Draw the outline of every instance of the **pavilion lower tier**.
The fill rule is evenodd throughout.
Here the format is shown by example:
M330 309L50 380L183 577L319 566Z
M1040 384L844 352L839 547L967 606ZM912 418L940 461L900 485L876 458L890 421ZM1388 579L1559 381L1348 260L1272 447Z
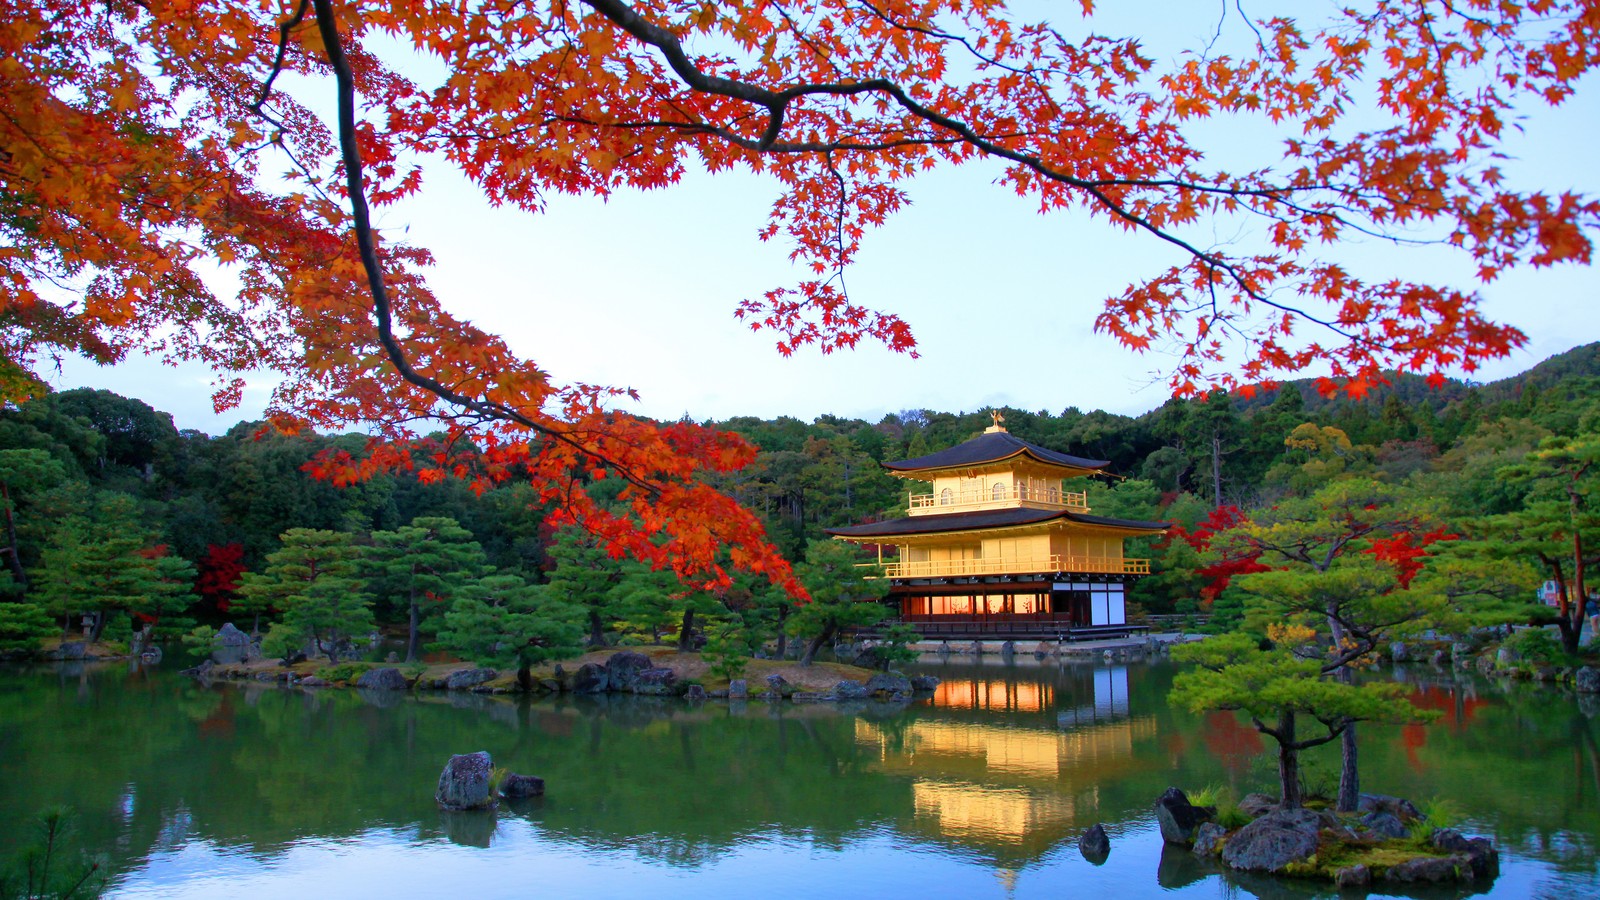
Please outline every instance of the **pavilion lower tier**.
M1044 574L936 579L894 579L886 599L897 606L900 619L910 625L949 623L1034 624L1025 631L1048 630L1053 626L1080 628L1127 625L1125 594L1134 579L1129 576L1109 576L1104 574L1050 573Z

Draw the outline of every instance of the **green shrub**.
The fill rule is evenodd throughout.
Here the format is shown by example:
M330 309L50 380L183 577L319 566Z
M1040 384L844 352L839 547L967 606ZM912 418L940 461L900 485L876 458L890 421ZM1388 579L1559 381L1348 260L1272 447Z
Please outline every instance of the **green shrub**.
M742 677L750 661L751 653L747 632L736 626L724 626L708 634L706 644L701 655L708 664L709 673L715 677L731 681Z
M879 642L874 648L879 667L885 670L893 669L897 664L916 662L920 657L920 653L909 646L921 641L922 637L913 627L902 623L897 623L885 630Z
M1550 631L1542 628L1528 628L1517 630L1502 643L1502 647L1514 650L1524 659L1531 662L1554 665L1566 662L1566 656L1560 644Z
M303 637L299 630L283 623L273 623L262 640L262 652L265 656L283 659L288 659L302 651Z
M1216 821L1221 826L1229 831L1235 830L1249 824L1252 820L1250 816L1240 809L1236 803L1230 801L1218 805L1218 809Z
M1410 838L1417 846L1425 848L1431 847L1431 840L1433 832L1438 829L1453 828L1461 822L1462 814L1458 806L1446 799L1436 797L1423 802L1419 808L1420 817L1407 825Z

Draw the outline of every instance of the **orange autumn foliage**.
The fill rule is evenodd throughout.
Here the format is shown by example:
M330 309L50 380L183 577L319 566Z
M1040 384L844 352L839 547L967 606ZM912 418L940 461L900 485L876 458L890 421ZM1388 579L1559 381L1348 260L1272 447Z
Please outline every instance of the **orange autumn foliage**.
M1600 0L1368 0L1319 23L1268 15L1241 24L1234 53L1208 48L1160 65L1134 39L1096 36L1087 0L1060 25L1019 23L999 0L579 0L10 0L0 15L0 396L14 400L37 387L36 369L64 351L110 362L134 351L208 363L218 374L217 407L237 404L244 372L265 367L282 375L270 411L281 428L377 422L387 440L361 458L324 459L319 474L342 481L396 466L482 484L527 477L562 517L594 530L614 552L636 554L691 579L724 580L723 561L797 587L750 515L705 486L699 475L743 466L753 451L739 439L688 425L661 425L612 411L613 388L558 384L496 337L452 316L423 281L429 253L371 229L364 210L399 203L422 186L424 157L454 164L493 201L538 213L550 191L604 196L620 188L667 188L690 166L762 172L782 188L759 238L787 241L806 277L737 304L738 317L777 336L779 352L851 348L865 338L914 353L908 324L849 295L843 277L866 235L909 202L903 185L927 169L987 159L1003 165L1002 183L1047 211L1077 211L1180 251L1184 261L1106 300L1095 326L1129 348L1175 347L1171 384L1179 394L1260 382L1319 360L1358 394L1393 366L1432 374L1508 353L1524 336L1483 318L1470 288L1358 278L1321 250L1374 233L1458 246L1486 282L1508 268L1590 261L1600 204L1572 193L1512 190L1493 164L1502 133L1528 104L1561 103L1596 62ZM1214 169L1184 128L1192 120L1235 116L1272 124L1285 139L1282 162L1246 172ZM443 64L444 79L422 85L391 59L400 47ZM594 503L584 486L604 477L624 480L621 513ZM1258 223L1256 244L1214 242L1219 223ZM409 442L409 424L443 419L443 442ZM345 127L330 127L318 114L334 96L337 74ZM221 267L239 288L219 294L207 275Z

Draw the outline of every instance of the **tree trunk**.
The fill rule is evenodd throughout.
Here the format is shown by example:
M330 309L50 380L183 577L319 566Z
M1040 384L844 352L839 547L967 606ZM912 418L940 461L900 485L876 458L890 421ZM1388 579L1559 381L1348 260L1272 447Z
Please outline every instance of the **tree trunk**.
M1572 503L1574 511L1573 534L1574 573L1573 580L1573 601L1570 613L1570 621L1572 625L1570 638L1572 646L1567 649L1568 655L1577 655L1585 617L1585 609L1587 602L1586 578L1583 542L1576 518L1581 500L1574 494ZM1563 643L1567 641L1566 629L1563 629Z
M1336 809L1342 812L1354 812L1358 807L1360 790L1359 763L1356 728L1352 722L1341 736L1341 768ZM1342 653L1346 646L1346 632L1335 616L1336 610L1331 608L1327 611L1327 621L1334 640L1335 653ZM1332 674L1341 683L1348 684L1352 683L1352 671L1346 664Z
M1221 440L1220 435L1213 434L1211 459L1214 500L1214 506L1219 509L1224 505L1222 492L1220 470L1220 446Z
M605 639L603 622L597 609L592 608L589 610L590 630L589 644L595 647L603 647L608 646Z
M416 662L419 650L420 606L414 593L409 608L407 648L405 662L410 663Z
M20 593L25 593L29 585L26 572L20 561L18 541L14 519L14 514L7 487L0 483L0 498L5 510L5 525L8 544L6 551L7 565L18 588Z
M692 649L695 614L693 607L684 610L679 629L678 640L678 652L687 653Z
M525 693L531 693L533 689L533 680L531 676L531 666L527 663L521 663L517 669L516 678L519 690Z
M1296 741L1295 712L1290 710L1284 712L1280 717L1275 737L1279 743L1279 756L1278 763L1281 795L1279 809L1299 809L1302 805L1299 762Z
M785 628L788 612L788 605L786 601L778 607L777 622L776 656L780 660L785 659L787 648L787 636Z
M1349 723L1341 737L1341 769L1337 807L1339 812L1355 812L1359 806L1360 790L1358 749L1355 723ZM1348 681L1348 672L1345 672L1341 680Z
M818 650L830 640L836 632L836 627L830 623L824 630L809 642L798 664L803 667L811 665Z

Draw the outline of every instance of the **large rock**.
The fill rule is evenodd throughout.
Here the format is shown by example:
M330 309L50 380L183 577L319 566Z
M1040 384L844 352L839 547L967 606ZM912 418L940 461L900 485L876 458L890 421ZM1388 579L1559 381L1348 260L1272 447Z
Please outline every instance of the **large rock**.
M1102 824L1097 823L1087 830L1080 838L1078 842L1078 848L1085 859L1096 865L1102 864L1108 857L1110 849L1109 839Z
M942 681L937 676L925 675L912 676L910 680L913 692L919 694L930 694L936 691Z
M221 627L214 637L211 658L219 664L227 665L248 662L258 654L248 635L239 629L229 621Z
M1359 797L1357 811L1364 814L1376 812L1384 812L1393 816L1404 824L1421 818L1421 814L1411 802L1403 798L1386 795L1363 793Z
M912 693L912 685L910 679L903 675L896 673L880 673L871 677L865 685L866 692L875 695L881 694L889 696L904 696Z
M545 791L544 779L534 776L515 774L507 774L500 783L500 792L503 797L513 800L530 798L543 795Z
M1360 825L1378 839L1406 838L1409 833L1407 827L1395 816L1389 812L1375 811L1363 816L1360 820Z
M773 698L781 698L793 693L793 687L779 674L772 674L765 678L768 688L764 695Z
M483 668L476 668L451 673L445 680L445 687L449 690L467 690L493 680L498 674L495 669Z
M623 651L612 655L606 662L605 666L610 689L614 691L625 691L633 689L640 673L653 668L655 663L647 656L633 651Z
M1252 819L1257 818L1276 809L1278 805L1278 798L1259 792L1252 792L1244 797L1238 805L1239 810Z
M1201 824L1215 819L1215 809L1208 807L1198 807L1191 804L1183 791L1175 787L1169 787L1156 801L1154 809L1163 839L1168 843L1187 845L1193 845L1196 831Z
M409 690L410 684L404 676L397 668L385 667L367 671L360 676L355 685L359 688L371 690L404 691Z
M77 661L91 658L87 651L87 644L81 641L62 642L50 656L54 659L64 661Z
M842 680L834 686L833 693L838 700L861 700L866 699L871 695L864 684L849 680Z
M729 682L728 694L729 700L743 700L748 698L748 682L744 679L734 679Z
M1498 852L1488 839L1480 837L1468 838L1453 829L1438 829L1430 836L1430 843L1436 848L1453 854L1464 855L1469 859L1470 874L1473 878L1488 879L1498 876L1499 868Z
M1410 651L1408 645L1404 642L1397 641L1390 644L1390 653L1392 661L1398 663L1408 662L1410 658Z
M571 688L574 693L581 694L597 694L606 692L610 687L609 675L606 667L596 663L585 663L572 675Z
M639 672L633 682L632 689L635 694L662 696L678 693L678 677L675 671L665 668L649 668Z
M1302 808L1268 813L1241 828L1229 838L1223 851L1223 861L1232 868L1248 871L1281 873L1288 864L1306 859L1316 852L1322 819L1314 812Z
M480 751L472 753L452 756L440 774L435 799L443 809L453 810L482 809L492 807L496 802L490 790L492 763L489 752Z
M1336 887L1352 889L1365 887L1371 884L1371 871L1365 864L1358 864L1353 866L1342 868L1337 871L1334 878Z
M1583 693L1600 693L1600 670L1594 667L1587 666L1577 669L1574 678L1574 686L1577 691Z
M1201 824L1196 831L1193 852L1198 855L1208 857L1217 855L1221 851L1227 832L1225 828L1216 822L1206 822Z
M1522 660L1522 655L1514 648L1507 646L1501 646L1496 652L1495 661L1497 668L1510 668L1514 666Z

